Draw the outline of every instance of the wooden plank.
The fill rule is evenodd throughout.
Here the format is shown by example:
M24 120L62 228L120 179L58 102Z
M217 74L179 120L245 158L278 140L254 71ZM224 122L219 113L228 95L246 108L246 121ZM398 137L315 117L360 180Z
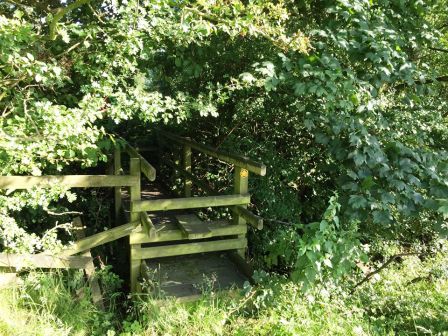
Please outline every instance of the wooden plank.
M215 207L237 205L247 204L250 203L250 195L223 195L221 196L215 196L197 197L183 198L167 199L151 200L135 201L131 202L131 212L154 211L163 211L185 209Z
M263 229L263 218L254 214L253 213L242 206L236 206L232 207L232 209L236 214L246 220L248 224L249 224L256 229L260 230Z
M135 249L140 247L140 245L131 245L130 256L130 290L132 294L138 291L138 279L140 272L141 260L135 256ZM140 167L141 159L137 157L131 157L130 162L130 174L139 178L140 182L140 175L141 169ZM141 200L141 185L139 181L138 185L130 187L130 201L133 202ZM131 210L130 215L130 221L140 221L140 213Z
M196 185L204 191L210 195L217 196L220 195L206 183L198 179L190 173L187 172L170 160L164 160L164 163L170 166L178 171L182 175L189 179L192 183ZM259 230L263 229L263 218L254 214L242 206L238 205L232 207L232 209L237 215L242 217L253 227Z
M103 299L100 286L98 280L95 276L95 266L92 259L92 261L85 270L85 273L89 282L90 287L92 292L92 301L100 310L104 310ZM80 217L75 217L73 220L73 225L76 229L75 234L76 239L79 240L85 238L85 233L83 225ZM92 258L92 255L89 249L81 255Z
M145 211L140 213L141 223L145 231L149 238L154 238L158 235L157 234L156 230L152 222Z
M212 241L192 243L185 244L171 245L160 246L144 248L135 248L135 256L140 259L146 259L182 255L199 253L237 249L243 249L247 247L247 240L244 238L238 238L234 239L231 239Z
M183 233L180 229L170 230L166 230L162 229L157 232L157 237L153 238L148 237L146 233L142 231L136 231L131 234L130 239L131 244L139 244L157 242L164 242L180 240L186 239ZM203 222L211 232L212 237L228 236L233 235L242 235L246 234L247 230L247 226L239 226L231 224L225 220L221 220L217 221Z
M92 258L83 256L56 256L40 254L39 255L25 254L16 254L0 253L0 267L15 268L19 269L22 268L62 268L85 269L92 260Z
M137 177L131 176L98 175L63 175L59 176L55 175L54 176L49 175L45 176L0 176L0 189L29 189L35 186L44 187L48 187L54 184L57 185L63 185L67 187L105 187L128 186L133 186L140 182Z
M227 254L229 258L238 268L249 280L252 284L254 284L253 275L254 271L252 267L249 263L246 262L245 258L241 257L241 256L238 252L232 251L228 251Z
M192 153L191 148L189 145L184 145L183 148L183 170L190 174L191 174L192 167L191 158ZM184 177L184 196L187 197L191 197L191 193L192 181L188 177Z
M188 145L192 148L208 155L216 158L224 162L230 163L245 169L249 171L262 176L266 176L266 167L264 164L256 162L248 158L243 156L226 153L219 150L210 146L204 145L196 142L176 135L168 132L163 131L159 131L162 135L172 140L184 145Z
M247 278L233 262L228 258L226 253L216 252L212 253L178 256L156 259L152 259L144 261L145 266L142 266L142 277L146 278L150 284L155 285L148 288L153 297L160 297L161 299L173 296L182 300L189 299L206 291L207 292L211 291L226 295L222 291L228 289L237 287L242 288ZM207 282L206 278L212 280Z
M236 166L234 172L234 194L244 194L248 192L248 186L249 170ZM237 225L241 225L246 226L246 221L243 216L240 216L233 208L234 214L234 223ZM245 249L240 249L238 252L243 259L245 256ZM242 208L246 208L248 206L243 204ZM243 238L240 235L239 238Z
M122 201L121 188L120 186L114 188L114 204L115 220L117 223L119 216L120 218L120 213L122 205ZM119 148L115 148L114 151L114 165L113 163L114 175L115 175L119 176L122 170L121 163L121 152Z
M104 231L82 239L77 241L72 245L67 247L67 249L63 250L61 253L62 256L70 256L93 248L121 238L130 235L131 233L139 223L139 221L135 221Z
M193 214L186 215L179 215L175 217L178 221L180 229L185 233L188 239L198 239L210 237L212 236L212 231L207 227L206 223L199 218Z
M131 158L136 158L140 159L140 169L143 174L151 181L154 181L156 178L156 170L138 151L128 144L126 144L125 149L128 154L129 154Z

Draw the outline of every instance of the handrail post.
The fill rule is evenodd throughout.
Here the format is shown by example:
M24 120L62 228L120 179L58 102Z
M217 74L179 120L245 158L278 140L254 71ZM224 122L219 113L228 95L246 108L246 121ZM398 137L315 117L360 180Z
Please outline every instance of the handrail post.
M192 169L191 162L191 157L192 153L191 146L190 146L186 144L183 147L183 169L187 172L191 174ZM191 197L191 191L192 183L191 179L186 176L184 178L184 196L187 197Z
M234 194L248 194L248 183L249 173L247 169L239 167L240 166L235 166L234 175ZM245 219L233 210L234 222L235 225L247 225ZM236 250L241 257L245 258L245 249ZM238 238L245 238L245 235L239 235ZM247 208L247 204L242 207Z
M120 215L121 208L122 206L122 202L121 187L115 187L114 190L114 203L115 221L117 221ZM121 152L120 148L116 147L114 149L114 156L113 154L114 163L113 167L114 171L114 175L120 175L121 169Z
M141 244L132 244L130 252L130 290L132 294L137 291L138 282L138 278L140 274L141 263L141 259L136 256L136 250L139 250L141 248ZM130 158L130 176L138 176L140 181L141 170L140 165L140 158ZM130 201L137 201L141 199L141 185L139 182L136 186L130 187ZM130 211L130 221L132 222L140 220L140 215L138 212L134 212Z

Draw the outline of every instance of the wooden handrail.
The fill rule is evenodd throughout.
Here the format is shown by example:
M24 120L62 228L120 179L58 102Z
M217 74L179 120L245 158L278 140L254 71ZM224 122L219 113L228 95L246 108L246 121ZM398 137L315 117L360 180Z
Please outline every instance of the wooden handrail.
M264 164L256 162L246 157L238 155L223 152L217 149L210 146L204 145L188 139L179 136L168 132L159 130L160 134L180 144L187 145L196 150L204 153L220 160L240 167L246 169L251 172L262 176L266 176L266 167Z
M140 160L140 167L141 171L150 181L154 181L156 178L156 170L139 152L129 144L126 141L124 150L129 154L130 157L139 158Z
M57 184L72 188L81 187L105 187L128 186L134 186L140 183L139 178L134 176L128 176L124 175L120 176L110 175L47 175L45 176L0 176L0 189L29 189L35 186L44 187L49 187L53 184Z
M250 195L223 195L221 196L191 197L185 198L163 199L151 200L135 201L131 202L131 212L154 211L163 211L183 209L203 208L212 207L216 207L238 205L250 203Z
M181 174L189 178L192 183L203 189L207 193L212 196L217 196L220 194L206 183L200 180L190 173L184 170L178 165L176 165L173 161L169 160L165 160L165 163L170 166ZM263 229L264 224L263 218L254 214L247 209L239 205L231 206L237 214L242 217L254 228L259 230Z

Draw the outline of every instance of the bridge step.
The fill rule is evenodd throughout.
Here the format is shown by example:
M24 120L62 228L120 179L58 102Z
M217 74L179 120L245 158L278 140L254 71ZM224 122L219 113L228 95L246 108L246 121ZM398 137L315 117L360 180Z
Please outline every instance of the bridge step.
M208 228L206 223L197 216L193 214L188 214L184 215L177 215L176 218L178 222L179 227L189 239L195 239L208 238L212 236L212 231Z

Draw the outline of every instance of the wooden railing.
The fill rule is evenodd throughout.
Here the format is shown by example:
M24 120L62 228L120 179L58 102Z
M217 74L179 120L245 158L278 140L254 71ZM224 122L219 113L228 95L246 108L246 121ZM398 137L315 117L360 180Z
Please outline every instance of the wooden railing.
M248 189L249 172L262 176L266 175L266 166L250 159L246 157L224 152L217 149L165 131L159 131L159 147L163 146L162 137L169 140L182 147L182 154L181 165L177 164L170 159L164 159L163 163L174 169L178 174L183 176L184 188L184 195L186 198L181 201L172 203L178 206L181 202L186 202L188 197L191 197L191 188L194 183L200 188L209 196L205 197L194 197L195 201L191 201L185 204L194 204L197 208L201 207L216 206L230 206L235 218L235 224L243 224L247 223L257 229L263 229L263 219L247 209L247 205L251 200L242 203L224 204L215 203L209 205L210 196L219 197L229 197L221 195L210 187L209 184L197 178L192 172L192 150L203 153L226 163L234 166L234 195L247 195ZM150 203L145 202L136 204L136 209L143 206L147 209L152 208ZM166 209L171 208L168 204ZM196 206L202 204L204 206Z
M115 213L118 217L122 209L121 187L128 187L131 201L139 201L141 196L141 173L151 181L155 181L156 169L150 164L129 144L125 143L124 150L118 147L114 148L114 160L113 175L85 175L17 176L0 176L0 189L14 190L19 189L28 189L35 187L49 188L55 185L62 185L69 188L113 187L115 191ZM92 258L74 255L88 251L92 248L129 235L141 223L145 225L144 220L140 213L131 212L129 222L106 231L98 233L88 237L81 238L73 244L68 246L57 256L52 256L44 254L32 255L15 255L0 253L0 267L20 268L24 264L41 268L84 268L89 269ZM121 156L122 150L129 155L129 175L123 175L121 163Z

